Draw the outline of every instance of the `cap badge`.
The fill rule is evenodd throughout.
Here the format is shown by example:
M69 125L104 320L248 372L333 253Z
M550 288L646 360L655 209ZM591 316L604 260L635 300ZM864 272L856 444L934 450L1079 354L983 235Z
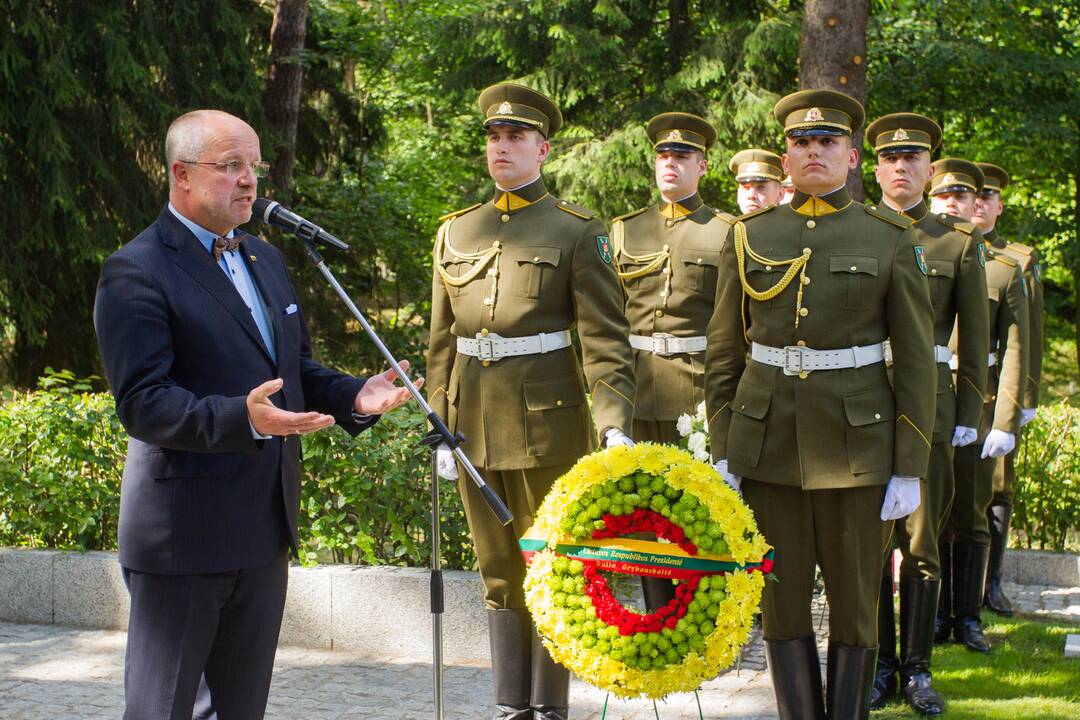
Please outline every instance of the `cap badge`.
M803 121L806 122L818 122L824 119L822 114L819 108L813 107L807 111Z
M942 180L942 184L959 184L959 180L955 175L951 173L947 173Z
M668 135L667 139L671 141L679 141L683 140L683 137L681 131L677 129L673 129Z
M513 112L513 108L511 103L507 101L503 101L497 109L497 114L509 114Z
M892 141L903 141L909 139L909 134L902 128L898 128L895 132L892 138Z

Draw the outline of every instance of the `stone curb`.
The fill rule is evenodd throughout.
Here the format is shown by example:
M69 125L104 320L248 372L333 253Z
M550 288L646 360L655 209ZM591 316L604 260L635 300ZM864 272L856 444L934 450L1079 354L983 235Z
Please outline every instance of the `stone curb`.
M326 649L343 649L385 657L424 657L431 653L431 618L429 610L429 570L419 568L375 567L342 565L310 568L292 567L280 641L284 645ZM0 622L51 624L100 629L127 629L128 597L115 553L95 552L86 553L0 548ZM477 572L445 571L444 653L448 662L488 662L489 654L482 584ZM1005 557L1004 580L1024 585L1080 587L1080 555L1011 549Z

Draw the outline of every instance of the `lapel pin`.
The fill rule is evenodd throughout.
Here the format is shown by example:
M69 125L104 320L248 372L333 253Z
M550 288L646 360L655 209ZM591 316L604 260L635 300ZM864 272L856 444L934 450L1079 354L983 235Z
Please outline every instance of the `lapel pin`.
M251 255L249 256L252 262L256 262L257 261L257 257L255 255Z

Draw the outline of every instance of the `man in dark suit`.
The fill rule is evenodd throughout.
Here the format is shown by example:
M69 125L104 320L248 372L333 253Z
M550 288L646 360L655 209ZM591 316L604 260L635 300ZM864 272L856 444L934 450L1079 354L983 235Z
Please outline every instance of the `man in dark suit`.
M266 173L256 132L242 120L219 111L199 110L179 117L165 137L171 200L152 225L105 261L95 304L95 328L117 412L130 436L121 494L119 554L131 601L125 676L126 719L213 717L228 720L263 717L287 587L288 550L297 551L301 453L299 436L337 423L354 436L374 423L378 415L408 400L407 390L395 386L393 370L365 380L332 371L312 360L306 326L279 250L235 228L249 220L259 178Z

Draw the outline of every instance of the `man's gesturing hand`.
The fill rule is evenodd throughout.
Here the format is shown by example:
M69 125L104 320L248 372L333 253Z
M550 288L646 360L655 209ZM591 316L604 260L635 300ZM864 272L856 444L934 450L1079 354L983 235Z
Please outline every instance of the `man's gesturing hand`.
M280 390L284 381L278 378L264 383L254 389L248 394L246 402L249 419L255 431L262 435L301 435L316 431L334 424L334 417L316 412L295 413L283 410L275 406L268 398Z
M397 377L396 373L392 368L367 380L356 397L354 405L356 412L365 415L377 415L382 414L408 401L411 397L407 389L394 384ZM399 363L403 371L408 371L409 364L408 360L403 360ZM424 382L424 378L419 378L413 382L418 389L422 387Z

